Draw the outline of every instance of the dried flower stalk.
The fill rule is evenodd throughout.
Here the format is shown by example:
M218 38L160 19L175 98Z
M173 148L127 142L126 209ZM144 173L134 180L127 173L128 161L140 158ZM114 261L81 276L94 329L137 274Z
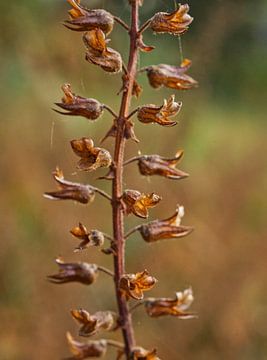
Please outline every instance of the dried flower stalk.
M121 102L118 115L108 106L95 99L73 94L69 84L64 84L62 88L64 95L61 102L55 103L63 111L55 110L62 115L81 116L89 120L97 120L106 109L112 116L113 124L103 140L110 136L115 138L115 142L113 158L107 150L95 146L93 139L85 137L71 141L72 150L80 159L76 167L81 171L92 172L101 167L108 167L108 174L101 179L112 180L112 192L111 196L102 190L91 185L77 183L65 180L62 172L57 168L53 175L59 190L45 193L46 198L57 200L72 200L86 205L94 200L97 193L108 199L112 207L113 237L95 229L88 230L82 223L70 230L71 234L81 242L73 251L85 250L93 246L102 247L107 239L111 244L101 251L105 254L112 254L114 261L114 272L101 266L84 262L64 262L60 257L56 261L60 272L47 277L49 281L58 284L77 282L87 285L93 284L101 271L113 278L118 308L118 313L107 311L98 311L91 313L83 309L71 310L72 317L80 324L79 336L92 336L102 331L113 331L120 328L123 336L123 343L108 339L92 340L84 343L74 340L71 334L67 332L67 340L73 356L69 359L80 359L104 357L110 345L118 349L118 359L124 356L128 360L160 360L156 350L148 350L136 345L132 321L132 310L143 304L148 315L155 318L167 315L185 319L195 317L188 309L193 301L193 294L191 288L176 293L175 298L144 298L144 292L150 291L158 281L144 269L136 273L127 273L125 263L125 240L137 230L146 242L153 242L167 239L184 237L193 231L193 227L181 225L181 220L184 215L184 206L178 206L175 214L165 220L155 220L137 226L124 234L125 215L133 214L144 219L149 217L148 209L155 207L162 198L155 193L145 194L136 190L123 189L123 170L125 165L137 161L140 173L146 176L156 175L173 180L184 179L189 175L176 167L183 155L183 150L179 150L174 157L168 158L158 155L141 155L125 161L124 156L125 145L128 138L138 142L134 129L133 118L135 114L140 122L146 124L156 123L164 127L171 127L178 123L173 119L180 111L182 103L175 101L175 96L171 95L168 100L164 100L162 105L148 104L133 110L130 109L132 96L140 97L142 90L137 81L137 75L145 71L150 84L153 88L167 87L176 90L188 90L197 86L197 82L186 73L192 62L186 58L179 67L165 64L153 65L137 71L139 51L148 52L153 51L155 47L144 44L143 32L149 28L156 34L166 33L180 35L186 32L193 19L188 13L190 8L187 4L181 5L172 13L161 12L156 14L139 27L139 10L144 0L129 0L131 11L131 25L127 24L122 20L103 9L87 9L77 0L66 0L71 7L69 11L70 19L63 24L72 31L83 32L82 39L86 49L86 60L91 64L96 65L106 72L116 74L122 72ZM129 33L130 45L128 64L125 65L119 52L107 46L108 41L107 37L113 30L114 22L118 23ZM130 309L128 303L134 300L136 304Z

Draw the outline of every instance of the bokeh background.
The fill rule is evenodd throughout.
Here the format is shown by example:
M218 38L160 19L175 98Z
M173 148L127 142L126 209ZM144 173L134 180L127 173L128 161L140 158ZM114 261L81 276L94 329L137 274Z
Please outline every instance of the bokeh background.
M176 92L176 98L184 102L178 125L172 129L136 123L135 128L141 144L129 142L126 156L134 156L137 152L173 155L178 148L186 149L181 168L191 174L188 179L177 182L156 177L149 179L140 176L135 165L127 167L125 187L163 194L161 205L151 211L151 218L165 218L173 213L177 203L185 205L186 214L183 223L195 226L195 232L187 238L148 245L136 234L127 243L127 271L134 272L147 268L159 281L150 296L173 296L174 292L192 285L196 300L191 308L199 314L198 320L180 320L173 318L149 319L141 308L136 311L135 326L138 344L148 348L158 347L160 358L171 360L183 359L198 360L219 359L262 360L267 358L266 214L266 155L267 9L267 1L189 0L194 21L189 32L182 37L183 56L194 60L190 72L200 83L199 89L188 92ZM110 209L99 196L89 207L66 202L50 202L41 196L44 191L54 189L51 173L57 164L64 170L66 178L76 181L87 181L108 191L111 184L95 180L103 171L93 174L75 174L76 157L71 151L69 140L85 136L91 136L97 144L113 122L108 113L95 123L79 118L62 117L50 109L62 97L60 85L68 81L77 94L96 98L117 110L120 98L115 95L120 86L120 76L111 76L84 61L84 50L80 34L66 30L60 23L66 18L69 7L64 0L16 0L1 3L0 75L1 105L0 139L1 145L1 185L0 196L1 226L0 275L1 286L0 305L0 359L5 360L30 360L59 359L69 354L64 333L68 330L77 335L77 326L70 317L69 309L83 307L91 312L107 309L116 310L111 280L103 274L94 286L88 287L77 284L54 286L45 280L46 275L56 272L55 257L60 254L68 261L81 259L111 267L112 259L93 248L81 254L72 253L77 243L68 231L81 220L87 227L111 232ZM157 47L151 54L140 54L140 66L161 63L179 64L182 55L177 38L166 35L155 36L147 30L144 41ZM127 0L92 0L83 2L89 6L103 7L127 21L129 16ZM132 104L159 103L173 92L163 89L156 91L149 87L147 80L143 74L139 80L144 89L143 96ZM175 8L172 0L145 0L142 12L142 22L159 10L171 11ZM127 35L117 25L111 36L112 46L126 56ZM128 217L127 228L138 224L138 218ZM114 142L110 138L104 146L111 150ZM116 353L111 351L105 358L115 359ZM119 334L112 334L112 338L119 338Z

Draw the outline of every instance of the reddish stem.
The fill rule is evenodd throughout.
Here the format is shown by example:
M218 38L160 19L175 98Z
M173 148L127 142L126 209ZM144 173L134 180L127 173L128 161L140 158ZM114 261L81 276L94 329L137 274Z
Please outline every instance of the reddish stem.
M135 341L131 316L126 299L122 295L119 288L120 277L125 273L125 248L124 225L124 218L123 207L121 203L121 198L123 191L122 183L125 142L124 132L131 101L133 85L135 79L137 66L138 54L138 48L137 44L138 34L138 25L139 9L138 0L131 0L131 25L129 33L130 37L130 47L128 64L127 69L127 79L124 85L125 87L122 97L119 115L117 119L117 130L114 155L114 176L112 190L113 224L114 241L116 245L116 255L114 255L114 277L117 301L121 324L125 348L125 355L127 360L131 360L131 356L132 350L135 345Z

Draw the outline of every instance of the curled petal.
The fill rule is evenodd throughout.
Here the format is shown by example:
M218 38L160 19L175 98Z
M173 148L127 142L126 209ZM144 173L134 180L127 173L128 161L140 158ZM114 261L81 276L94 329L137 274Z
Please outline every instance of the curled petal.
M72 357L67 360L73 360L77 359L81 360L85 359L89 357L98 357L98 358L102 357L106 354L107 348L107 344L106 340L89 341L86 343L82 343L78 341L74 340L74 339L68 331L67 335L67 339L71 353L73 354L73 357Z
M175 35L181 35L185 33L188 29L189 25L192 23L193 19L188 13L189 9L189 4L180 5L178 9L171 13L160 12L155 14L152 19L150 23L150 28L156 33L169 33Z
M72 235L81 240L81 242L78 247L75 248L75 251L80 251L85 249L91 246L102 246L104 243L104 237L103 233L97 230L93 230L89 231L86 228L83 224L79 223L79 226L75 227L72 229L70 231Z
M133 213L135 215L142 218L147 218L148 216L148 209L156 206L162 198L158 195L154 193L148 194L143 194L138 191L134 190L125 190L122 198L125 205L127 214Z
M87 32L84 34L83 39L85 45L87 49L86 56L86 60L94 64L100 66L104 70L111 73L119 73L122 69L122 61L121 56L118 52L111 48L107 47L106 42L105 35L101 29L96 29Z
M149 290L153 288L157 281L156 279L148 274L147 270L145 270L145 271L134 274L125 274L121 277L120 282L120 289L122 293L126 298L127 299L132 298L137 300L141 300L144 296L143 292Z
M178 114L181 108L182 104L181 102L175 102L175 97L173 94L168 100L164 100L163 106L158 106L151 104L145 105L141 107L138 111L137 116L139 121L143 123L157 123L163 126L173 126L178 123L169 119L169 118L174 116Z

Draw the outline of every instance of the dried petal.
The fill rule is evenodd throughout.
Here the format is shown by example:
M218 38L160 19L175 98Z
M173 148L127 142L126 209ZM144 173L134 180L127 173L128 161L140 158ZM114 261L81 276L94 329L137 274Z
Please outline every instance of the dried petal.
M148 216L148 209L156 206L162 198L158 195L154 193L149 194L145 194L138 192L140 191L132 190L125 190L122 198L124 203L126 207L126 213L128 214L132 213L137 216L143 218L147 218Z
M159 88L163 86L174 89L179 90L187 90L198 86L198 82L188 75L187 76L186 72L191 65L191 60L185 59L180 66L175 66L164 64L154 65L150 66L145 69L147 73L148 78L150 85L154 88Z
M62 172L58 168L53 172L53 176L56 181L58 185L59 189L58 191L50 192L46 192L44 195L46 198L54 200L73 200L85 204L89 203L93 201L95 196L95 192L91 186L72 182L65 180Z
M71 282L78 282L87 285L94 283L98 275L98 269L97 265L83 262L71 263L66 263L60 258L56 258L56 262L59 267L59 272L60 273L48 276L48 280L53 283L57 284L61 284Z
M104 106L98 101L94 99L90 98L86 98L76 95L72 92L70 84L63 84L62 88L64 95L61 103L56 103L54 104L67 111L68 112L63 112L56 110L55 111L59 113L64 115L81 116L91 120L95 120L101 116L103 112Z
M80 336L85 336L85 337L94 335L102 330L108 331L112 330L117 326L115 316L115 314L109 311L99 311L94 314L90 315L86 310L81 309L77 310L71 310L71 313L74 319L76 319L81 326L79 333Z
M157 353L156 349L155 349L151 351L145 349L141 347L135 347L133 351L133 360L161 360L159 359L161 358L157 357Z
M74 339L68 331L67 335L67 339L70 349L70 350L73 355L73 357L69 358L69 360L73 360L77 359L81 360L85 359L89 357L98 357L98 358L102 357L106 354L107 348L107 344L106 340L89 341L86 343L82 343L78 341L74 340Z
M193 231L193 227L185 226L180 225L182 217L184 216L184 210L183 206L178 206L175 214L168 218L164 220L155 220L150 222L146 224L141 225L139 230L144 240L148 242L153 242L170 238L180 238L185 236L189 234Z
M145 308L148 315L152 317L159 317L169 315L177 317L181 319L187 319L194 318L197 316L194 314L186 311L191 305L194 299L192 289L188 288L182 292L177 292L174 299L168 298L149 298L145 303Z
M67 0L73 8L68 11L70 16L71 20L67 20L64 25L68 28L75 31L89 31L98 28L100 28L104 33L108 34L112 31L114 23L114 19L112 15L108 12L102 9L97 9L91 10L84 7L80 5L80 1L76 0Z
M182 104L181 102L175 102L175 96L173 95L167 100L165 99L162 106L158 106L151 104L145 105L141 107L138 111L137 116L139 121L146 124L151 123L157 123L163 126L173 126L178 123L170 120L169 117L172 117L179 113L181 108Z
M101 29L96 29L88 32L84 34L83 39L85 45L87 49L86 56L86 60L92 63L99 66L104 70L111 73L119 73L122 69L122 62L121 55L115 50L110 48L106 46L107 40L105 39L105 35Z
M110 154L106 149L95 147L92 139L84 137L78 140L72 140L71 145L74 152L77 156L81 157L81 160L78 162L77 167L79 170L88 171L93 171L100 167L109 167L112 162L112 158Z
M148 46L144 44L143 40L143 36L141 35L138 40L138 47L139 47L141 51L146 52L150 52L154 50L156 48L153 46Z
M137 300L141 300L144 296L143 292L149 290L153 288L157 281L156 279L148 274L147 270L145 270L145 271L134 274L125 274L121 277L119 286L122 293L126 298L127 299L132 298Z
M176 164L180 161L183 155L183 150L179 150L176 154L174 158L167 159L162 157L158 155L144 155L138 160L138 164L139 170L142 175L149 176L156 175L163 176L170 179L176 179L174 180L182 179L190 175L176 168Z
M104 237L103 233L97 230L92 230L88 232L86 228L83 224L79 223L79 226L74 228L70 230L71 234L77 238L82 240L78 247L75 248L75 251L80 251L85 249L91 246L102 246L104 243Z
M175 35L179 35L183 34L187 31L190 24L192 23L193 19L188 13L189 9L189 5L187 4L180 5L178 9L171 13L160 12L155 14L152 19L150 23L150 27L154 32L159 33L169 33Z

